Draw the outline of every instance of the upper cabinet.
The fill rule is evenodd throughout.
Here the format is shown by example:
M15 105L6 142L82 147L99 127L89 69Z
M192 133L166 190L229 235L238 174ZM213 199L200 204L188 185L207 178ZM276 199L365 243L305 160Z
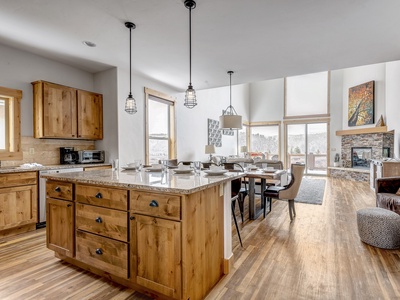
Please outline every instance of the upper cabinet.
M103 122L102 95L61 85L43 81L37 81L32 83L34 96L34 138L51 138L78 139L99 140L103 138Z

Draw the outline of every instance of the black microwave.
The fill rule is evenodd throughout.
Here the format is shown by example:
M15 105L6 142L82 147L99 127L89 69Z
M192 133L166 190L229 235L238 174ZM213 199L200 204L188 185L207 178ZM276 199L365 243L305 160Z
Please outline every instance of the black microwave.
M104 151L100 150L80 150L82 151L78 151L78 163L104 163L105 159L105 155Z

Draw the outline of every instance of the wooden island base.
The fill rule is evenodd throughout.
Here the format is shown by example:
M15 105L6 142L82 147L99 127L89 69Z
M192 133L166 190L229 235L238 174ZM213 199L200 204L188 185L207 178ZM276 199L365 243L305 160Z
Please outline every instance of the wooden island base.
M185 194L138 189L92 184L66 179L48 178L46 187L47 200L47 247L55 251L55 256L67 262L155 298L164 299L203 299L229 270L229 259L224 259L224 208L224 188L226 181L189 194Z

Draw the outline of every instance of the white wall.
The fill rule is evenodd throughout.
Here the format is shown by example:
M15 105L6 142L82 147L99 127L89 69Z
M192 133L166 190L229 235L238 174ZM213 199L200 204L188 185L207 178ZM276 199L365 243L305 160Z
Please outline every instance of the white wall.
M393 157L399 158L400 128L400 116L399 118L400 109L400 60L395 62L391 62L386 64L386 120L385 120L389 130L395 130L394 153Z
M177 156L178 160L197 160L206 161L209 155L204 153L206 144L208 144L208 119L218 120L224 110L228 107L230 96L229 86L225 87L203 90L196 90L197 100L197 106L192 109L188 109L183 105L184 101L184 94L177 95L178 101L176 110L177 120ZM232 85L232 105L238 114L242 116L243 121L249 121L249 84L243 84L241 85ZM237 154L237 133L233 136L222 135L222 147L216 147L216 152L214 155L228 156Z
M141 76L137 74L132 74L132 94L137 102L137 113L132 115L125 112L125 101L129 93L129 70L118 68L117 73L118 97L114 99L117 104L118 124L117 132L118 136L118 147L119 151L118 156L120 165L122 166L134 160L141 159L144 163L145 157L145 99L144 88L146 87L172 96L178 93L178 91L153 80Z
M106 162L111 162L119 156L118 151L118 85L117 68L112 68L107 71L96 73L94 77L94 87L98 93L103 94L103 140L95 141L96 149L100 149L105 151L105 156Z
M342 130L342 126L343 114L342 115L343 107L343 70L338 70L336 71L331 71L330 76L330 117L331 115L330 124L330 160L329 165L333 166L335 154L337 153L341 154L341 137L336 135L336 131Z
M39 80L43 80L52 82L77 88L96 92L93 85L93 74L86 72L58 62L54 61L26 52L5 46L0 45L0 86L22 90L23 96L21 103L21 136L33 136L33 91L31 82Z
M379 119L381 115L385 116L386 111L385 110L385 64L383 63L381 64L377 64L346 69L343 70L343 103L342 114L343 112L342 129L344 130L351 129L355 129L355 127L348 127L348 94L349 88L365 83L374 79L375 83L375 118L374 123ZM373 127L376 125L372 124L372 125L357 126L356 129L363 128Z

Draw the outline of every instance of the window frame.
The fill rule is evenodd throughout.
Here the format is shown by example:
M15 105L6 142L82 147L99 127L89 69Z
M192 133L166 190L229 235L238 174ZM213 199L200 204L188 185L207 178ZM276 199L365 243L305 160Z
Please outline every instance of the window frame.
M21 147L21 139L20 108L20 104L22 97L22 92L23 91L4 87L0 87L0 97L6 100L7 104L6 105L7 116L5 117L7 124L6 128L7 128L6 142L7 146L5 151L0 150L0 160L23 160L23 155Z
M175 136L176 138L175 113L175 104L176 100L172 97L163 93L144 87L145 97L145 109L146 113L145 118L145 164L149 164L149 157L150 159L149 150L149 123L148 125L149 119L149 101L158 101L156 100L148 99L152 97L160 99L160 102L165 103L169 106L169 143L168 142L169 150L169 155L168 159L172 159L176 158L176 141ZM165 140L167 139L161 138L157 138L160 140Z

